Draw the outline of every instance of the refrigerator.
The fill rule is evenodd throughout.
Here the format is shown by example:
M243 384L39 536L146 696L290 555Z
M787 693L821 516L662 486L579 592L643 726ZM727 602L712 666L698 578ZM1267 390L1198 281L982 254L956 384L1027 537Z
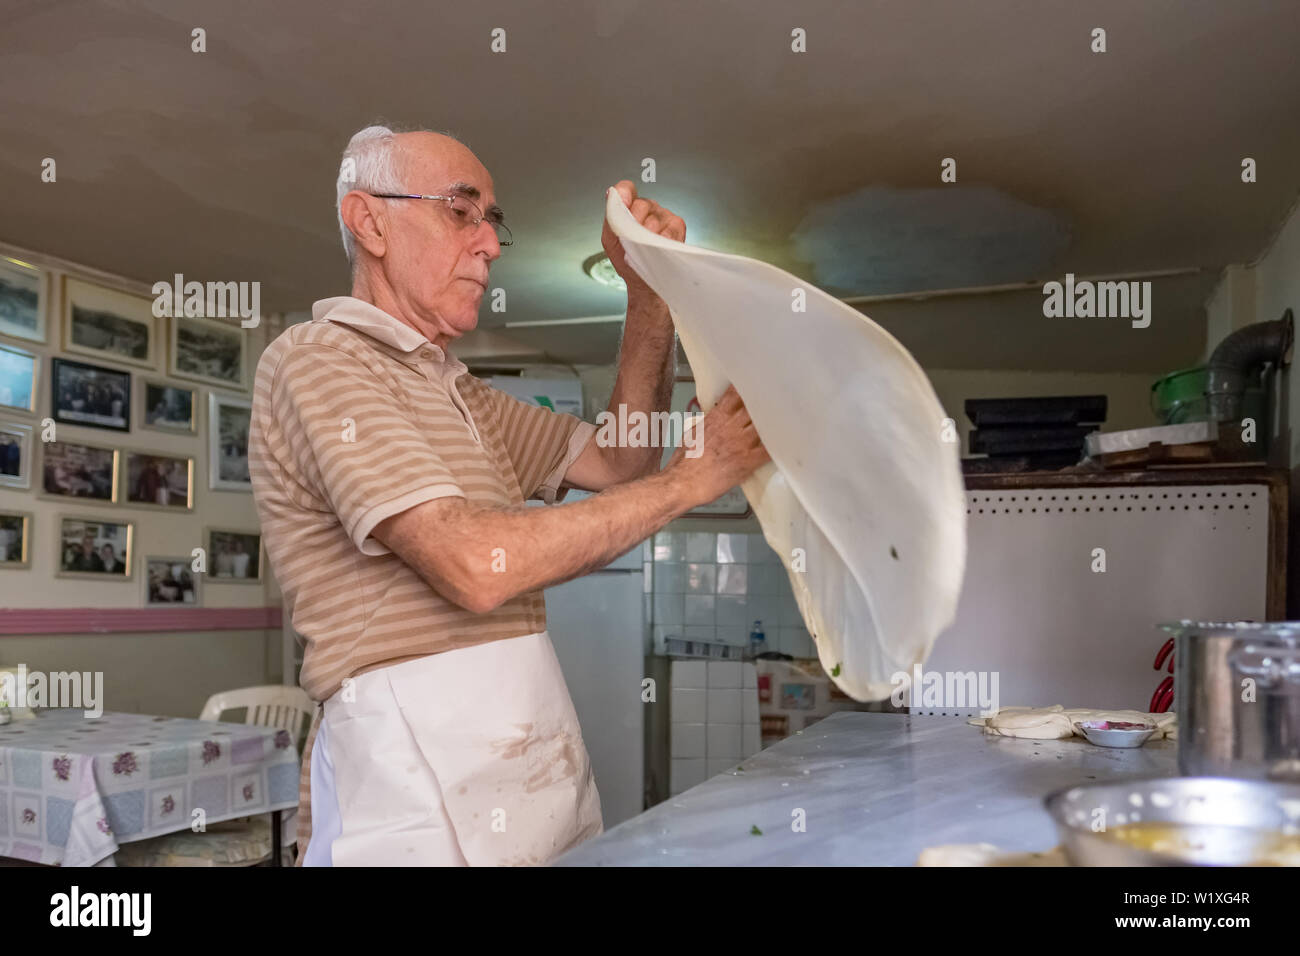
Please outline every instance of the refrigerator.
M643 598L646 586L639 543L631 551L587 576L545 590L548 629L577 713L600 795L604 825L607 830L644 809L643 709L649 705L641 702L645 647ZM588 493L570 489L564 502L582 500Z

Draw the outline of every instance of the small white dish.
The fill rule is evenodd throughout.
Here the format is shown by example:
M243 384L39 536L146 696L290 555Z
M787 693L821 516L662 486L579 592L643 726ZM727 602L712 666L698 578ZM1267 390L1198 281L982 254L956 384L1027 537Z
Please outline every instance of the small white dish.
M1142 746L1159 729L1153 725L1129 722L1105 721L1090 720L1076 722L1075 727L1094 745L1111 748L1134 748Z

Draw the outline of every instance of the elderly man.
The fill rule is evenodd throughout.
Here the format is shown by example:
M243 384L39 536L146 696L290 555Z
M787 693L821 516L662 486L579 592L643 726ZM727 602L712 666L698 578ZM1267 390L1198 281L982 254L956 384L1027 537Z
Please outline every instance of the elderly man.
M304 865L541 864L602 830L599 801L582 735L546 629L542 589L598 569L692 507L712 501L768 458L734 390L703 420L699 456L678 455L659 471L659 447L601 447L590 423L515 400L475 379L448 351L455 339L474 328L491 266L509 240L488 171L465 145L446 135L371 127L356 133L345 151L338 188L338 217L352 272L352 295L315 302L312 321L290 328L267 348L257 369L250 441L250 470L268 551L306 649L300 681L319 707L303 760L299 844ZM669 405L675 344L668 308L627 266L618 242L606 226L603 245L628 286L627 317L610 408L651 414ZM683 240L684 222L622 182L615 187L647 229ZM531 497L553 504L568 486L601 493L582 501L540 509L522 506Z

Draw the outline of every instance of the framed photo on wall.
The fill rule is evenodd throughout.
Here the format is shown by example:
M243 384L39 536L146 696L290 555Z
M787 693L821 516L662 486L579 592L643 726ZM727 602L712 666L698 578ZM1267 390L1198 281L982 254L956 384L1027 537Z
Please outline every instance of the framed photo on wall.
M0 406L31 413L35 411L38 361L34 354L0 344Z
M31 488L32 454L32 426L13 422L0 421L0 486L25 490Z
M0 256L0 334L37 343L45 343L47 336L45 277L43 270L17 259Z
M22 569L30 566L30 549L32 517L28 512L0 511L0 569Z
M261 583L261 537L260 532L230 529L209 528L207 532L208 576L210 580L228 583Z
M142 380L142 399L140 405L141 427L178 434L194 434L197 430L198 396L197 389L178 387L155 381Z
M131 578L133 523L129 522L70 516L60 516L57 542L59 562L56 576L103 580L127 580Z
M51 381L51 408L55 421L59 422L126 432L130 431L131 373L53 357Z
M248 463L248 439L251 421L251 400L209 392L208 436L209 488L215 490L252 492Z
M63 301L62 346L64 351L85 354L113 362L152 367L157 365L157 320L152 312L153 300L102 287L65 276Z
M167 510L192 510L194 499L193 483L195 463L194 458L127 450L125 454L125 486L123 502L135 506L163 508Z
M114 449L66 441L44 442L40 493L47 496L90 500L105 504L117 504L119 494L118 475L119 452Z
M173 316L170 322L171 333L169 355L169 370L171 375L237 390L245 390L245 331L240 325L195 317Z
M145 607L176 606L200 606L201 575L192 571L190 557L174 557L144 556L143 561L144 601Z

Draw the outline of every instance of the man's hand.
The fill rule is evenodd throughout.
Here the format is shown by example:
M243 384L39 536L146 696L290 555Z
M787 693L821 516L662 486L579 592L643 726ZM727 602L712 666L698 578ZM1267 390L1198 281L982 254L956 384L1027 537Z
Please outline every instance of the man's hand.
M696 506L713 501L739 483L770 459L734 386L729 387L696 427L701 430L693 437L698 441L699 456L691 457L685 455L688 445L685 440L667 465L683 482L690 497L698 499Z
M676 241L684 241L686 230L685 222L669 210L650 200L637 197L635 184L625 179L611 188L617 190L634 218L651 232ZM630 302L641 296L655 296L653 292L627 263L621 243L605 221L602 232L602 245L616 271L626 282Z

